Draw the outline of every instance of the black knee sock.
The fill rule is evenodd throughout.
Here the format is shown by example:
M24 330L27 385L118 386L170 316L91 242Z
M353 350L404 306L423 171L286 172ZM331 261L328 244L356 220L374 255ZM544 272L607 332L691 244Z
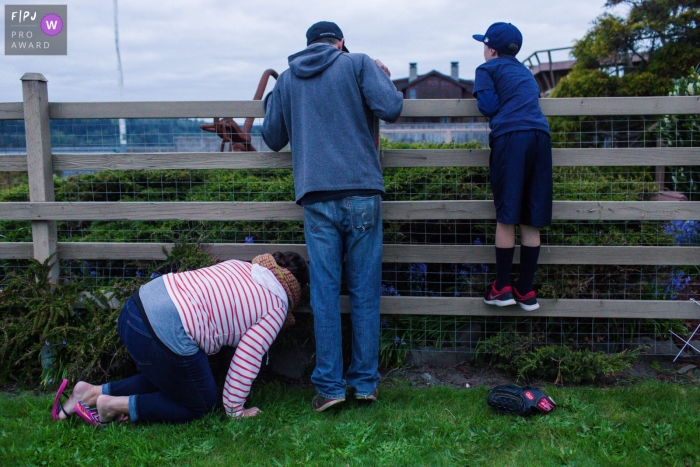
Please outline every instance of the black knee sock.
M496 287L499 291L505 286L510 286L510 276L515 248L500 248L496 247L496 275L497 273L496 282Z
M533 290L533 282L537 267L539 254L540 250L540 246L535 247L521 246L520 253L520 272L516 287L517 291L521 294L525 294Z

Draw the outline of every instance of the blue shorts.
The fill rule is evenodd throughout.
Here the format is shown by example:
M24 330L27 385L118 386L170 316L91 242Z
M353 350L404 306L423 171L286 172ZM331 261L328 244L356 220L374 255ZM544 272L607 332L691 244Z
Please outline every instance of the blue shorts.
M546 132L535 130L530 131L517 131L506 133L491 140L490 167L491 183L498 222L506 224L521 224L537 227L545 227L551 225L553 192L551 138Z

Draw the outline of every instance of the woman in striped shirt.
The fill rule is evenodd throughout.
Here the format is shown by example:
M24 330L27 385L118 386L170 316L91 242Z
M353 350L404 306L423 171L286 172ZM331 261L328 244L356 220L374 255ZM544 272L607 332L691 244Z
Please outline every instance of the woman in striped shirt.
M118 322L118 334L142 374L119 381L97 386L82 382L77 383L65 405L59 404L65 383L56 396L53 419L63 419L75 412L90 423L101 425L114 420L184 422L200 418L222 404L228 415L235 417L253 417L260 411L255 407L246 409L244 405L252 384L259 371L262 359L285 322L294 320L289 312L299 303L301 284L308 282L308 265L301 256L293 252L258 255L251 263L233 260L197 270L160 276L141 287L123 307ZM222 346L236 347L226 378L222 397L220 398L207 357L218 352Z

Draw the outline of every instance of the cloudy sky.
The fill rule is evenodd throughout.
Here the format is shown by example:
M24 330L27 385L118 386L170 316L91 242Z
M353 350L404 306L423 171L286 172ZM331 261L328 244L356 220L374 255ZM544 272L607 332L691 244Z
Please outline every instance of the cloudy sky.
M244 100L252 98L262 72L269 67L281 72L287 68L287 56L305 47L305 32L312 23L322 20L336 21L343 30L348 48L380 59L391 69L393 79L408 76L408 62L417 62L419 75L434 69L449 74L451 61L459 61L461 78L473 79L475 67L483 61L482 46L471 38L471 34L482 33L495 21L513 22L523 32L524 44L518 58L523 59L536 50L568 46L585 34L594 19L605 11L604 0L488 0L348 0L343 2L323 0L166 0L118 0L119 37L124 77L123 101L192 100ZM66 0L55 2L48 0L3 1L1 33L4 38L4 4L68 4L68 56L0 56L0 103L21 101L20 77L26 72L40 72L49 79L49 96L52 101L119 101L112 0Z

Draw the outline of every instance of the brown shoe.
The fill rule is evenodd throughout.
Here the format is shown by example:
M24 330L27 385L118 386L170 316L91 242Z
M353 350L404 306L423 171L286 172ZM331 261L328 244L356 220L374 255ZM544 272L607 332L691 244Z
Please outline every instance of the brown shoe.
M319 394L316 394L312 400L312 405L313 409L317 412L322 412L328 409L345 401L345 397L339 398L334 398L330 399L326 398Z
M378 390L376 387L370 394L366 395L357 395L356 393L355 397L357 400L364 401L369 401L373 402L378 400Z

